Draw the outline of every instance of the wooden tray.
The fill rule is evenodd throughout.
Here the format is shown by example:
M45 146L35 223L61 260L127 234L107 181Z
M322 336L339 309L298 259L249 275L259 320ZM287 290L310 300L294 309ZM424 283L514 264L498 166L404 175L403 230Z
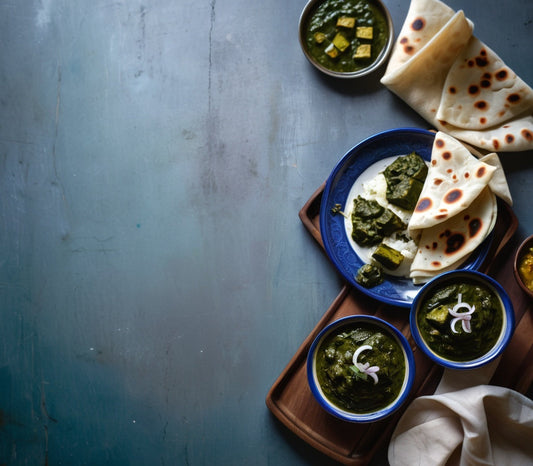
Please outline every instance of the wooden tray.
M415 397L433 393L441 378L442 369L425 356L415 345L409 330L407 309L380 303L347 284L300 347L269 391L266 400L267 407L287 428L316 449L342 463L352 465L367 465L377 451L385 447L401 415ZM308 387L305 363L309 347L319 331L329 323L341 317L355 314L376 315L396 326L407 338L413 349L416 367L416 376L410 397L399 411L385 420L367 424L354 424L339 420L325 412L317 403ZM506 290L512 299L515 311L516 323L515 332L490 383L511 388L525 394L533 382L533 315L530 311L532 304L515 282L512 270L513 254L517 244L511 240L518 226L518 221L511 208L500 202L493 250L489 255L490 259L482 267L482 271L494 277ZM301 210L299 216L305 226L318 243L323 247L319 226L319 210L324 184L313 195Z

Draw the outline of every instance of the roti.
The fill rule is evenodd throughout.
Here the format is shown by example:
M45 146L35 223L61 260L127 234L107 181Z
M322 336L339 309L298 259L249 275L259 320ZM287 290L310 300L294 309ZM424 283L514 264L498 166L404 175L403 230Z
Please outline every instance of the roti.
M430 165L424 185L418 201L408 225L408 230L413 238L418 230L425 230L435 225L442 223L466 209L480 194L489 184L493 174L497 168L478 159L469 152L463 144L443 132L437 132L433 145Z
M496 53L476 38L472 37L449 70L443 89L439 108L435 117L439 120L464 129L477 130L504 124L508 120L530 112L533 107L533 90L511 70Z
M429 278L450 269L456 268L485 240L492 230L495 224L497 216L497 206L496 197L487 185L467 209L439 224L423 230L418 245L418 250L411 267L411 278L420 280Z
M496 53L473 35L473 24L464 15L463 11L455 12L438 0L411 0L409 11L394 47L391 58L381 82L402 99L437 129L476 147L491 151L520 151L533 149L533 89L518 77Z

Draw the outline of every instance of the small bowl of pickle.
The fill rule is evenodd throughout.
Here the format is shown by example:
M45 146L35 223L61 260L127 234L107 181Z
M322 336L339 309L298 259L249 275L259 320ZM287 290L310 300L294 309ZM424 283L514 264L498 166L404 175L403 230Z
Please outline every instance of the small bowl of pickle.
M341 78L355 78L367 75L381 66L388 58L393 47L394 33L392 20L389 12L381 0L309 0L302 12L299 22L299 41L304 55L315 68L328 75Z
M531 298L533 298L533 234L524 240L518 248L514 260L514 274L518 284L527 295Z

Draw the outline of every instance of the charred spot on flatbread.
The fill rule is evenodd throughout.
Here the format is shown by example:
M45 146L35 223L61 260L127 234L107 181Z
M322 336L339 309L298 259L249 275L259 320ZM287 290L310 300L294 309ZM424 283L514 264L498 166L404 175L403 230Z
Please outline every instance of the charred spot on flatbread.
M474 238L481 230L483 224L481 219L479 218L473 218L475 219L471 219L468 223L468 230L470 238Z
M523 129L521 132L522 137L528 141L533 141L533 133L530 131L526 129Z
M435 140L435 146L439 148L440 148L444 147L445 143L442 139L439 138Z
M461 198L463 194L463 190L459 189L451 189L444 197L444 202L451 204L458 202Z
M482 178L486 173L486 167L482 166L478 168L476 172L476 175L478 178Z
M464 235L460 232L456 232L448 235L445 248L444 253L448 255L455 254L462 249L464 245L466 240Z
M505 137L505 139L508 144L512 144L513 143L515 138L514 135L510 134L507 134Z
M507 79L509 74L507 70L506 69L502 69L497 71L494 73L495 77L498 81L503 81Z
M489 106L487 102L483 100L479 100L481 101L476 101L473 106L479 110L484 110L488 109Z
M422 30L425 26L425 22L424 18L420 17L418 17L411 23L411 27L414 31L418 31Z
M472 96L479 94L480 90L478 85L472 84L474 85L470 85L468 89L468 93Z
M498 139L493 139L492 143L495 150L498 150L500 146L500 143Z
M517 93L512 93L507 97L507 101L512 104L514 104L518 103L521 99L520 95Z
M416 207L415 206L415 210L419 212L423 212L431 208L432 206L432 202L430 198L422 198L424 199L420 199Z
M450 160L452 156L452 154L448 151L442 153L442 158L445 160Z

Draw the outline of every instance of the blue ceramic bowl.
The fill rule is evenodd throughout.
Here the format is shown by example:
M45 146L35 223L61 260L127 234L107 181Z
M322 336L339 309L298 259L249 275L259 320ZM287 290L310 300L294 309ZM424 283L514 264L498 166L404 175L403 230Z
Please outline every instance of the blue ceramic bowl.
M353 315L336 320L327 326L317 335L310 348L307 359L307 376L309 386L313 395L323 409L334 416L345 421L356 423L373 422L384 418L395 412L406 400L411 390L415 374L415 364L412 350L404 335L388 322L376 317L364 315ZM342 331L343 328L349 328L362 323L377 327L382 331L396 340L402 350L405 360L405 375L403 384L397 397L385 407L369 413L356 413L346 410L330 401L323 392L317 377L316 360L318 350L322 342L334 332Z
M410 312L410 329L416 345L432 360L443 367L451 369L472 369L485 365L499 356L508 344L513 334L515 321L513 305L509 297L500 284L490 277L477 271L467 270L456 270L442 274L425 284L414 300ZM497 300L502 313L502 322L501 329L494 344L483 353L468 360L455 360L450 357L437 352L431 348L421 332L419 318L422 306L426 300L431 298L438 289L446 285L466 282L480 285L492 291ZM456 332L463 332L460 328L463 322L459 319L454 326ZM468 313L468 307L456 308L456 314ZM470 324L470 332L475 339L475 326ZM443 328L453 327L448 315L448 320Z

